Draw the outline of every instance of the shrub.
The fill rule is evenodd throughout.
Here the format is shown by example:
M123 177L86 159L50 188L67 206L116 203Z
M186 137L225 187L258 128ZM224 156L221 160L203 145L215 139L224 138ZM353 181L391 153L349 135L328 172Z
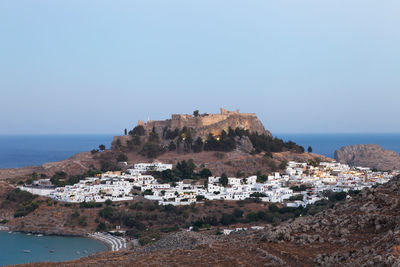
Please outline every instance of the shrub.
M301 200L302 201L304 197L304 196L300 194L301 195L295 195L290 197L289 200L292 201Z
M113 215L114 211L114 209L112 207L108 206L99 211L99 216L102 217L106 219L111 219Z
M235 217L231 214L229 214L223 213L221 218L220 223L224 225L229 225L235 223L236 221Z
M97 208L102 207L102 203L92 201L90 202L84 202L80 203L80 208Z
M201 201L205 199L206 198L202 195L197 195L196 197L196 201Z
M117 161L120 162L125 162L129 159L128 158L125 154L119 154L117 157Z
M28 203L24 203L24 205L19 207L15 213L14 212L14 217L20 217L25 216L39 207L39 204L36 202L26 202Z
M159 229L163 232L166 233L173 232L179 230L179 227L177 226L173 226L171 227L166 227Z
M106 228L106 224L104 222L100 222L97 227L96 230L96 231L101 232L103 232Z
M14 189L14 190L7 194L6 199L11 201L20 203L29 201L37 197L26 191L21 190L18 188Z
M87 226L87 222L86 221L87 217L86 216L82 216L79 218L79 222L78 222L80 226Z
M278 212L279 210L279 209L275 204L271 204L269 207L269 210L272 212Z
M255 192L251 194L250 197L254 197L257 198L262 197L266 197L265 193L257 192Z
M246 216L246 217L250 222L258 220L258 217L256 213L254 212L249 212Z
M233 212L233 214L236 218L240 218L242 217L244 212L240 209L236 208L235 208Z

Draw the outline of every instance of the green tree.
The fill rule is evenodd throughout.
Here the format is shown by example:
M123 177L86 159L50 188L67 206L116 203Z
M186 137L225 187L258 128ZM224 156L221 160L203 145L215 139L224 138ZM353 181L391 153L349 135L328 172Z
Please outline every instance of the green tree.
M240 218L242 217L244 212L243 211L243 210L236 208L235 208L233 212L233 214L236 218Z
M194 143L192 147L193 151L193 152L197 153L202 151L203 147L203 142L201 138L199 136Z
M173 151L177 149L175 148L177 148L175 143L174 143L172 140L168 146L168 150L170 151Z
M224 173L223 173L220 178L219 181L222 186L224 186L224 187L228 185L228 178L226 174Z
M193 115L194 117L198 117L199 115L199 110L195 110L193 113Z
M203 168L200 172L199 174L201 178L207 178L211 176L212 176L212 172L207 168Z
M159 141L159 136L155 129L155 127L153 127L152 131L149 136L148 140L149 142L158 143Z
M312 147L310 145L307 150L309 152L307 153L312 153Z
M96 230L96 231L101 232L105 230L106 228L106 224L104 222L100 222L97 227Z
M146 156L148 158L156 158L156 157L166 151L156 143L148 142L142 147L141 154Z
M191 179L193 175L194 169L195 171L196 166L194 163L193 159L189 159L187 162L184 160L180 162L177 163L176 168L178 171L182 179Z
M141 125L136 126L132 131L129 132L130 135L144 136L145 134L145 130L143 126Z
M125 127L124 131L124 135L127 135L127 129Z
M119 154L117 157L117 161L120 162L125 162L129 159L128 158L125 154Z
M99 145L99 149L100 151L104 151L106 148L104 144L100 144L102 145Z
M284 160L284 161L281 162L279 166L279 169L284 170L286 169L287 165L288 162Z

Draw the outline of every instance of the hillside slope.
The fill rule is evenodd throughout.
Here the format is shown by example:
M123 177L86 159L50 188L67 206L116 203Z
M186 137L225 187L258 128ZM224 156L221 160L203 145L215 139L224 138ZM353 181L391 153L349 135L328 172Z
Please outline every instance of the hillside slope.
M148 247L132 251L123 251L116 253L106 252L75 261L57 264L59 266L96 266L100 265L109 266L206 266L337 266L400 266L400 175L388 183L371 189L363 190L359 195L314 216L301 217L275 227L271 226L261 231L251 231L220 237L209 237L202 234L182 232L173 234ZM31 264L25 266L53 266L49 263Z

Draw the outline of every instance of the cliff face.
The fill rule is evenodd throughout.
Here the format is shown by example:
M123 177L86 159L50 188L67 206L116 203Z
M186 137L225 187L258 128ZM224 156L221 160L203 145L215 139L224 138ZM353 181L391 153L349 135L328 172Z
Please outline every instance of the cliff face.
M172 130L176 128L180 130L185 127L192 128L197 136L206 137L210 132L218 136L222 130L228 131L229 127L233 129L237 128L237 127L261 134L266 134L270 135L270 133L264 129L264 127L257 117L255 113L241 113L238 111L228 111L222 108L221 107L220 114L205 114L196 116L185 114L172 114L171 119L160 121L149 121L146 123L139 121L138 125L141 125L145 128L146 132L151 132L154 127L159 134L162 134L165 128Z
M381 147L377 145L371 144L365 145L355 145L342 147L341 149L335 151L335 159L339 162L348 164L354 166L361 166L366 167L375 168L379 170L400 170L400 157L398 153L394 151L389 150L385 150Z
M172 114L171 119L156 121L150 121L146 122L140 121L137 124L143 126L147 134L151 132L154 128L161 138L167 129L172 131L176 129L181 130L185 127L192 130L195 137L207 138L208 134L211 133L215 136L219 136L224 129L227 133L229 128L235 129L238 128L248 130L253 133L264 134L272 136L270 132L265 129L262 123L258 119L256 114L252 113L241 113L238 111L228 111L221 108L220 114L204 114L196 116L185 114ZM115 136L113 142L113 147L114 147L118 139L121 144L125 145L129 139L129 137L123 136Z

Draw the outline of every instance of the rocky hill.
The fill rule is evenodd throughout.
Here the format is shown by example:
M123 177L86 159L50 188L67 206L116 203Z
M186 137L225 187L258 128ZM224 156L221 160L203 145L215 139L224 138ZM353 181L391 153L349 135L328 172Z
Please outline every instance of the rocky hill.
M228 133L229 128L234 129L238 128L249 131L251 133L266 134L264 135L272 136L270 132L266 130L263 125L258 119L256 114L252 113L240 113L239 110L235 111L228 111L222 108L220 110L220 114L197 114L193 115L185 114L172 114L170 119L155 121L139 121L137 126L142 126L146 133L150 133L154 131L161 137L165 137L168 131L172 133L176 130L181 131L185 128L192 130L191 133L193 139L199 137L204 140L211 133L215 136L219 136L223 130ZM129 140L129 136L115 136L113 142L113 149L119 143L125 146Z
M366 167L375 168L379 170L400 170L400 156L396 151L386 150L379 146L374 144L364 144L362 145L355 145L342 147L341 149L335 151L335 159L339 162L348 164L352 166L359 166Z
M360 194L314 216L300 217L274 227L267 225L265 230L257 231L248 231L227 236L203 236L206 234L181 232L167 237L150 246L132 251L107 252L94 255L75 261L57 264L57 266L99 266L127 266L131 265L140 266L245 266L400 266L400 177L396 177L388 183L375 188L363 190ZM50 263L30 264L27 266L54 266Z
M10 179L21 178L27 176L29 176L33 173L44 174L48 176L52 175L56 172L64 171L71 175L81 174L90 169L94 167L99 167L99 163L97 155L94 155L89 152L82 152L62 161L46 163L40 166L29 166L21 168L14 168L0 169L0 180L9 178Z

